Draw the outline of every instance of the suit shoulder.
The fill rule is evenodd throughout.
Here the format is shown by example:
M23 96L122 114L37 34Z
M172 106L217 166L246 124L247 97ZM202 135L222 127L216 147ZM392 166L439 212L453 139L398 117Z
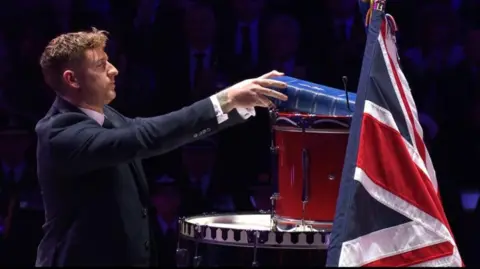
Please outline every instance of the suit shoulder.
M49 136L54 133L58 132L70 127L79 127L84 125L90 125L94 124L98 125L95 121L86 115L82 113L78 112L60 112L56 113L48 114L46 116L37 122L35 129L36 132L39 137Z
M104 110L111 112L124 119L128 121L128 120L132 120L131 119L125 116L118 111L112 107L108 105L105 105L104 108Z

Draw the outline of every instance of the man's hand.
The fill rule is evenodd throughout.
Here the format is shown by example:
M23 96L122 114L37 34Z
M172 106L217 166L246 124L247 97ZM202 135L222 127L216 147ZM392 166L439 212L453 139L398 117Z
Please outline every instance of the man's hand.
M272 71L257 78L244 80L218 93L217 97L223 112L224 113L228 113L235 108L251 108L256 106L263 107L273 107L273 102L267 98L270 97L285 101L287 100L287 96L277 91L269 89L268 87L278 88L282 89L287 87L286 83L270 79L284 74L276 71Z

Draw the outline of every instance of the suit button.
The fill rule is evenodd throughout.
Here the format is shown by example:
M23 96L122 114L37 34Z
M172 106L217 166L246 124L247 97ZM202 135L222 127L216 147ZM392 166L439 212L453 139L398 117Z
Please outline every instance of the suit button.
M142 209L142 214L143 218L146 218L148 215L148 210L145 208Z
M212 129L208 128L207 127L206 132L210 132L211 130Z
M149 240L148 240L146 241L145 241L144 245L146 250L149 250L150 246Z
M192 136L195 138L199 137L198 136L198 134L196 133Z

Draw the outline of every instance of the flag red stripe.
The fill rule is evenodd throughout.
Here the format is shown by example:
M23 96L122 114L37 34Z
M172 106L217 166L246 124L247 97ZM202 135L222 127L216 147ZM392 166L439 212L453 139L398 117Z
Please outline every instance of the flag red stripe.
M412 137L412 143L416 143L415 144L424 163L426 163L426 152L425 145L416 128L412 111L405 94L405 89L404 89L398 74L398 70L395 66L390 54L387 52L388 58L388 62L385 63L390 66L395 80L390 82L394 83L397 87L399 92L406 111L409 122L410 121L413 131L414 137ZM386 45L386 34L387 28L386 26L387 22L385 19L381 25L381 37ZM431 181L429 180L429 181L431 185Z
M453 246L449 241L441 243L426 247L407 252L392 256L377 260L367 264L366 264L361 267L406 267L418 264L436 259L453 255Z
M362 124L359 142L359 146L357 164L369 177L374 183L404 200L442 222L448 227L448 223L443 212L443 207L432 184L424 184L428 179L424 173L417 166L413 161L407 149L404 145L404 140L399 132L379 121L369 114L364 114Z

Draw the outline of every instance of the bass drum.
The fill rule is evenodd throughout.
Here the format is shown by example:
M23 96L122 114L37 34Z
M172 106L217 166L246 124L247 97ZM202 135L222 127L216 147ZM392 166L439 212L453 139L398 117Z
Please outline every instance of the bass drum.
M177 267L211 267L230 266L253 267L282 266L325 266L330 229L321 231L288 232L272 231L272 218L270 213L261 212L250 214L213 214L179 219L180 234L177 252Z

